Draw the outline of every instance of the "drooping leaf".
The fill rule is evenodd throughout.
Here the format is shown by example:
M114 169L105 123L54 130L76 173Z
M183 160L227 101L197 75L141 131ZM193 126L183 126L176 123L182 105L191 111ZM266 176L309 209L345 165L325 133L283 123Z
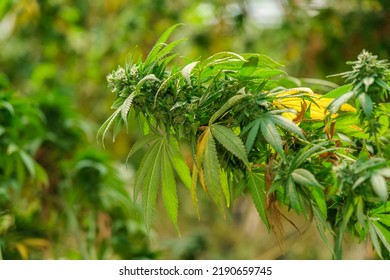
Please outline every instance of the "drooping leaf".
M289 206L295 210L299 213L301 213L303 210L300 197L295 184L293 180L289 177L287 180L285 187L286 195L288 198L289 202Z
M261 132L264 138L275 150L282 158L286 158L285 157L283 149L283 145L281 137L274 123L270 120L266 118L261 118L260 121Z
M317 181L314 175L309 171L305 169L299 168L297 169L295 169L291 174L292 177L295 182L303 186L310 186L315 187L322 188L322 187Z
M120 106L119 108L115 110L113 114L107 119L99 129L97 133L97 139L98 141L100 134L101 136L103 148L105 147L104 142L105 137L108 131L114 123L115 120L120 116L121 108Z
M158 190L161 176L161 158L163 146L163 141L159 141L156 146L157 150L155 155L156 155L150 166L145 167L143 168L147 168L147 173L145 174L144 183L142 187L142 207L144 216L144 220L146 228L149 232L153 219L154 213L156 206Z
M170 160L176 172L181 180L188 189L191 189L191 176L189 168L179 151L178 148L177 144L173 142L173 140L171 140L171 142L169 146L168 147L168 152Z
M179 232L178 221L177 222L178 216L178 197L177 193L176 184L171 163L169 156L168 145L169 145L166 140L162 151L161 162L161 180L162 196L166 211L169 217L173 223L177 231Z
M269 115L269 117L268 118L272 120L273 123L295 134L296 134L303 139L305 139L305 137L302 132L301 128L298 127L294 122L290 121L290 120L278 115Z
M317 213L321 214L322 219L326 221L327 219L327 206L324 193L321 189L317 188L313 188L311 191L311 195L317 207L319 212Z
M215 124L211 126L211 130L212 134L217 140L220 143L230 152L245 163L248 167L249 165L249 161L248 159L246 150L244 145L241 139L230 129L224 126Z
M319 150L323 149L323 147L329 143L326 142L323 142L316 144L311 147L307 148L309 149L304 149L300 150L297 154L291 161L290 167L292 170L298 168L309 158Z
M222 168L220 170L220 178L221 186L223 193L225 197L226 205L229 209L230 206L231 196L229 187L229 183L228 178L229 174Z
M369 231L371 239L371 240L376 251L380 258L382 258L382 252L378 237L376 231L375 227L372 222L370 222L368 223L369 227Z
M377 173L371 174L370 181L374 191L380 199L384 202L387 200L388 195L388 191L386 181L383 176L382 176Z
M373 103L369 95L363 92L359 94L358 97L360 104L364 112L368 119L372 116L371 115L373 108Z
M210 196L217 205L223 214L225 212L224 208L223 199L222 189L220 179L220 166L218 161L218 157L215 143L214 138L210 135L208 138L205 149L203 157L203 168L205 180L207 187L208 192Z
M161 139L161 135L152 133L145 135L141 138L133 145L128 154L126 159L126 163L127 163L131 156L145 146L145 145L150 144L159 139Z
M262 174L257 173L253 172L248 172L246 184L251 194L253 201L258 212L262 220L266 226L268 230L270 230L270 226L266 212L266 188L264 180L264 175Z
M248 94L244 94L246 95L236 95L232 97L218 110L212 115L209 121L209 125L211 125L224 114L228 110L238 102L247 97L251 95Z
M383 225L376 221L373 221L374 228L377 234L377 235L387 250L388 251L390 252L390 233L389 229L383 226Z
M251 150L258 135L260 127L261 122L260 119L257 119L253 121L245 127L242 133L244 134L244 130L245 130L249 127L250 127L250 131L249 131L245 145L246 148L248 152L251 151Z
M201 168L202 163L204 154L208 140L209 137L211 133L209 128L208 128L200 135L196 146L195 157L195 162L193 165L192 175L191 188L191 195L193 204L197 213L198 218L200 218L199 213L198 205L197 190L197 186L199 174L199 168Z
M121 116L123 121L124 121L126 128L127 130L128 128L127 120L130 109L133 102L133 100L135 96L135 92L133 92L126 98L121 107Z
M331 232L332 232L330 226L326 220L323 215L322 210L318 209L320 208L315 206L311 209L313 209L313 213L316 224L316 227L319 233L322 240L325 244L328 249L334 254L333 249L326 235L326 231Z
M153 143L145 154L135 175L135 180L133 196L134 201L137 199L139 192L143 187L145 184L146 177L148 176L150 169L150 168L155 162L158 158L159 152L161 145L161 141L163 140L160 140Z

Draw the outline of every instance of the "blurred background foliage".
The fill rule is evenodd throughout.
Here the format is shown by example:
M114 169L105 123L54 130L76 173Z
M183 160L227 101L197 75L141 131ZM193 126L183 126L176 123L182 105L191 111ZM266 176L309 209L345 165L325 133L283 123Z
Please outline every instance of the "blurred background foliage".
M107 144L105 151L96 143L95 136L98 127L107 116L112 98L106 82L106 75L127 59L136 45L142 53L147 53L158 37L168 27L179 22L186 24L176 34L189 39L181 47L179 53L193 59L226 50L263 53L282 63L290 76L302 78L309 84L313 78L324 79L329 75L349 70L344 61L353 60L364 48L384 59L390 58L390 6L387 0L216 0L202 1L168 0L88 0L84 1L62 0L1 0L0 6L0 257L7 259L119 259L163 258L178 259L326 259L332 256L321 242L313 226L297 217L296 223L307 231L301 235L290 225L286 224L286 241L282 252L276 239L261 225L252 203L243 196L231 210L231 215L225 220L219 215L218 210L207 202L202 203L202 221L197 220L187 193L182 194L180 220L182 235L180 239L165 216L158 217L151 236L146 235L138 208L131 197L133 167L139 164L137 158L124 167L125 160L129 147L140 137L136 126L130 128L128 134L120 134L115 146ZM366 244L360 244L355 240L346 251L345 258L356 259L373 258L372 249ZM339 83L336 77L331 82Z

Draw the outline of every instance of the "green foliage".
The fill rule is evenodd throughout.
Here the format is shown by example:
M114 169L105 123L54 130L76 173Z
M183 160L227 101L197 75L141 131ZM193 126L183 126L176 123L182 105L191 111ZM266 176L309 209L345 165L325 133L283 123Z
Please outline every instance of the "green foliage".
M136 210L113 161L108 155L95 147L88 139L89 126L69 106L67 97L49 93L37 95L32 98L19 96L7 82L0 86L0 153L0 250L3 259L34 259L43 257L80 259L131 258L146 255L148 248L144 239L146 233L141 227L142 222L135 215ZM124 240L133 238L138 240L139 246L123 252ZM138 225L138 229L129 229L129 224ZM116 237L111 239L111 234Z
M173 49L181 40L165 44L178 24L168 29L159 39L145 60L130 61L124 68L120 67L107 77L110 86L116 94L113 105L114 112L101 127L98 134L103 140L111 127L114 136L127 119L131 110L143 125L145 134L130 150L129 157L145 145L149 145L137 172L135 187L135 196L142 190L143 212L148 230L153 222L153 216L160 187L166 210L175 227L178 228L178 192L173 170L175 170L186 186L190 188L192 199L198 213L198 202L197 188L199 184L224 215L238 194L247 193L251 196L258 212L266 227L282 239L281 216L285 218L295 226L293 222L281 213L277 204L283 204L307 217L313 217L321 237L329 248L326 231L335 235L334 254L336 258L342 257L342 238L348 232L356 233L363 240L369 235L379 256L384 257L383 250L389 250L389 225L372 220L369 213L374 209L387 204L388 198L389 159L382 156L383 142L377 139L384 134L381 124L388 123L389 115L388 109L380 104L388 94L388 64L364 51L353 65L353 70L343 74L352 85L344 85L330 92L322 99L306 88L293 88L287 89L282 86L285 73L279 69L280 65L264 55L221 52L202 60L187 63L184 67L172 63ZM193 149L192 179L190 184L190 174L177 147L177 143L189 144ZM352 97L356 98L356 110L350 106L347 110L358 116L352 122L343 124L343 114L335 115ZM348 133L346 127L360 125L367 122L367 128L361 139ZM317 114L322 117L311 118L311 111L316 107L325 111L327 103L330 112L326 117L324 111ZM290 120L287 113L293 113L297 116ZM300 108L299 113L291 108ZM122 118L117 117L122 111Z

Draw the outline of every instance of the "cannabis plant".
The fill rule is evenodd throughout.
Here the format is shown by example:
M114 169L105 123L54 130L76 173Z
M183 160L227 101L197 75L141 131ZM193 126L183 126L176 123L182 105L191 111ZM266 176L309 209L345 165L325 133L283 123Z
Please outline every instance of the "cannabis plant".
M287 75L278 63L263 54L247 53L221 52L199 61L177 62L177 54L172 51L182 40L166 43L177 24L163 33L145 59L131 57L124 67L120 66L107 76L108 84L115 96L112 108L114 112L103 124L98 132L98 137L103 143L108 132L112 129L113 141L123 126L127 127L129 121L137 120L144 136L129 149L128 160L144 147L148 147L136 172L134 188L134 199L141 193L144 218L147 229L151 227L158 197L160 193L169 217L179 233L178 216L179 202L176 179L180 179L191 195L195 210L198 214L198 187L202 188L214 202L224 216L239 195L247 194L251 196L261 219L269 231L274 232L282 243L283 237L282 218L295 225L280 209L280 205L314 220L321 236L337 258L341 257L341 241L346 232L356 233L363 240L369 235L376 250L381 257L390 250L390 234L386 202L388 198L389 158L383 158L381 145L386 142L385 127L389 119L389 108L379 103L389 94L387 63L373 59L365 61L367 70L355 64L353 72L347 72L349 84L336 89L323 96L300 84L285 88ZM187 166L180 149L182 143L192 147L192 164ZM335 236L334 249L330 246L326 236L326 230ZM354 96L359 100L358 106L346 102ZM367 130L359 130L363 121Z

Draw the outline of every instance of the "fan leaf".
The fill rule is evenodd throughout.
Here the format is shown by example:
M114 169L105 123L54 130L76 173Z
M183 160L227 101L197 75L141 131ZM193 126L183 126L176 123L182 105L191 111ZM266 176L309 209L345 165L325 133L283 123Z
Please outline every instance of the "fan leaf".
M266 211L266 188L264 180L264 175L262 174L257 173L253 172L249 172L248 174L246 183L251 195L256 208L260 216L260 217L266 226L269 231L270 229L270 223L269 223Z
M161 158L161 180L162 196L166 211L168 215L175 227L179 233L178 220L177 222L178 216L178 197L177 193L176 184L173 171L171 164L169 153L169 144L165 141Z
M211 126L211 130L212 134L217 140L220 143L231 153L244 162L246 166L249 166L249 161L248 159L246 150L244 145L242 141L232 130L221 125L216 125L216 124Z

